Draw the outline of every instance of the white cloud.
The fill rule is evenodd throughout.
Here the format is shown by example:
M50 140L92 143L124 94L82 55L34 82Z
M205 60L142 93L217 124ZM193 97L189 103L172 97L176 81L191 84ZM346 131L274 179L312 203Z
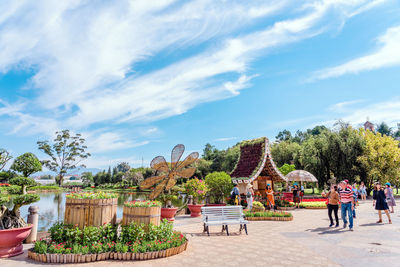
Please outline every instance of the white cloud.
M360 103L364 101L365 100L358 99L360 100L345 101L334 104L329 107L328 108L329 111L338 112L344 112L348 111L348 110L352 105Z
M400 65L400 26L396 26L388 29L383 35L378 38L378 44L381 46L377 50L367 55L357 58L345 63L338 66L321 70L317 72L313 75L313 79L323 79L340 76L348 74L356 74L364 71L368 71L385 67L398 66Z
M229 141L237 139L237 137L226 137L222 138L218 138L213 141L220 142Z
M134 157L121 157L110 159L109 157L101 156L92 156L81 162L89 168L101 168L103 169L108 167L109 166L115 166L122 162L128 162L131 167L138 167L145 166L149 166L149 162L147 161L143 161Z

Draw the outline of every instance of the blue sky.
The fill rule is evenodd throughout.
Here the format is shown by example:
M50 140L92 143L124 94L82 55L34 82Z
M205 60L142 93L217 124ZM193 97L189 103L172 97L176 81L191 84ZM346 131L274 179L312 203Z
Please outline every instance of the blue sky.
M37 149L36 140L52 139L56 130L67 129L84 134L93 157L86 161L87 167L104 168L125 160L137 167L158 155L168 156L174 144L184 143L188 152L201 151L207 142L223 149L242 140L265 136L273 139L280 130L306 129L319 124L331 125L339 118L358 126L368 118L375 123L385 121L394 127L400 120L400 2L395 0L257 1L176 1L172 0L156 1L55 1L44 0L40 1L12 1L0 3L0 114L0 146L12 152L14 156L30 151L44 158Z

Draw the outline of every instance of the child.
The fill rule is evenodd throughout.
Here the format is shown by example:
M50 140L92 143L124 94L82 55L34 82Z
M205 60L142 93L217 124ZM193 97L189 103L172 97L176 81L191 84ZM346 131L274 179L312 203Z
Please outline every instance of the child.
M357 187L357 184L353 184L352 190L353 192L353 218L356 218L356 212L355 210L358 203L358 191L356 185Z

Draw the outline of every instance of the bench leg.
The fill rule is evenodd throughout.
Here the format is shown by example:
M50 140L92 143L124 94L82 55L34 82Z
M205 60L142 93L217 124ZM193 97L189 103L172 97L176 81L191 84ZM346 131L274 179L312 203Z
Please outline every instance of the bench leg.
M206 231L206 226L204 222L203 224L203 233L207 232Z
M247 224L244 224L244 227L246 235L248 235L247 226Z
M228 236L229 236L228 225L226 225L225 228Z
M225 228L225 225L222 225L222 228L221 233L224 232Z
M240 224L240 230L239 228L240 235L243 228L243 226L244 225Z
M208 236L210 236L209 231L209 227L208 225L206 229Z

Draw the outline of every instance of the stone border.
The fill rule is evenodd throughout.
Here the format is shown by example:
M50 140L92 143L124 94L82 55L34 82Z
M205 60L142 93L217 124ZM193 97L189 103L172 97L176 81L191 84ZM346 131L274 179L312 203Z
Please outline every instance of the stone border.
M296 207L295 206L291 207L279 207L278 205L277 209L280 210L294 210Z
M78 254L40 254L33 252L33 248L28 250L28 258L37 261L45 263L85 263L106 260L112 259L115 260L147 260L167 257L179 254L187 249L188 241L187 241L179 247L175 247L160 251L149 252L141 253L123 253L109 252L97 254L88 254L84 255Z
M293 216L289 217L246 217L246 220L251 221L291 221L293 220Z

